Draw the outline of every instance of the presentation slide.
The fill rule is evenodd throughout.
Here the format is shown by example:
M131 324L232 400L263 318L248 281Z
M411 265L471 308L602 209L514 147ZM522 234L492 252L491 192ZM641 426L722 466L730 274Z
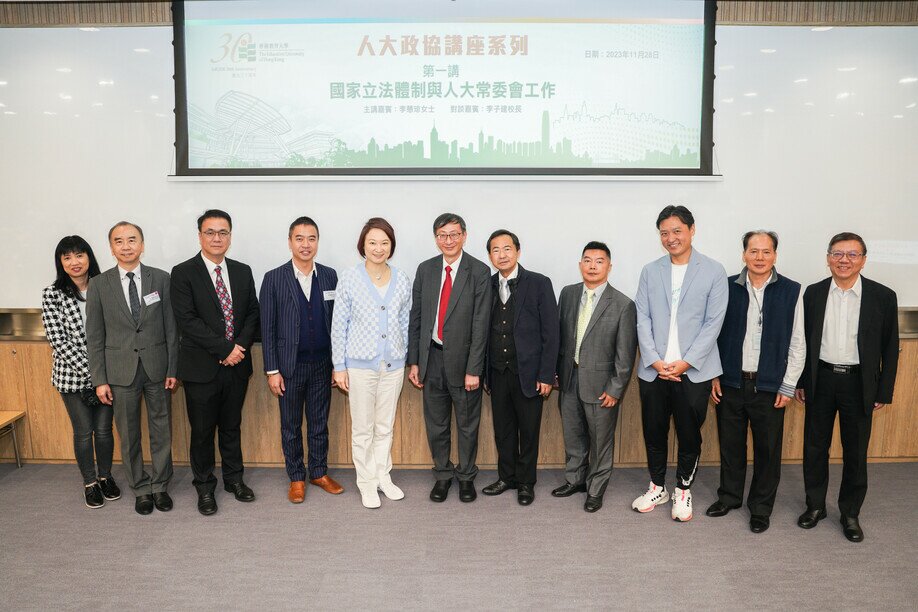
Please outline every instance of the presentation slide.
M184 82L177 108L186 115L179 120L179 171L311 171L346 170L412 173L480 170L612 174L631 172L711 173L704 167L705 1L634 2L597 0L560 4L555 2L393 2L365 0L345 2L185 2L178 76Z

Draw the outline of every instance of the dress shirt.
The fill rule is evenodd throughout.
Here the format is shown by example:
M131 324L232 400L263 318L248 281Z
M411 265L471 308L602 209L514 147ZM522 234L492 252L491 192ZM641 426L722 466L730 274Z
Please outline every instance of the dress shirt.
M608 286L608 282L604 282L593 289L593 307L594 311L604 290ZM584 283L577 313L579 317L580 310L586 306L587 300L587 293L588 289Z
M130 312L129 284L130 280L127 276L128 271L123 268L119 265L118 267L122 288L127 305ZM138 298L143 302L143 295L141 284L141 270L142 266L139 265L131 271L134 273L134 281L137 291Z
M823 361L834 364L843 365L854 365L859 364L859 354L857 344L857 339L862 291L862 283L859 274L855 283L849 290L841 290L833 279L830 285L826 306L819 357Z
M677 315L681 292L688 265L689 264L676 265L672 264L670 305L671 313L670 322L666 353L663 360L667 363L671 363L683 359L679 342Z
M746 332L743 343L742 370L749 372L757 372L760 354L762 321L761 316L765 288L770 284L777 281L777 274L773 271L768 281L759 288L754 288L747 275L746 286L749 296L749 307L747 311ZM794 390L805 365L806 355L805 335L803 321L803 291L800 290L795 306L792 333L788 350L786 371L780 389L782 395L793 396Z
M464 251L460 251L459 257L451 264L446 264L445 257L441 257L441 262L442 266L441 273L440 286L438 292L437 307L439 310L440 296L442 293L443 284L446 278L446 269L447 265L450 266L451 270L450 274L452 281L452 287L455 287L458 272ZM437 331L438 317L435 317L433 327L431 331L431 336L433 341L442 346L442 342L437 335Z
M502 273L498 272L498 295L500 298L502 303L507 303L501 295L507 295L509 300L510 291L509 286L509 281L516 279L518 276L519 267L517 264L507 277L504 277Z
M308 275L302 273L298 267L291 261L291 265L293 266L295 277L299 283L304 294L307 300L311 300L311 294L312 280L317 274L315 263L313 263L312 272Z
M232 294L230 284L228 271L227 270L225 257L219 264L214 263L202 254L201 257L209 273L210 277L216 291L216 275L215 268L219 265L221 268L221 276L231 301L232 303Z

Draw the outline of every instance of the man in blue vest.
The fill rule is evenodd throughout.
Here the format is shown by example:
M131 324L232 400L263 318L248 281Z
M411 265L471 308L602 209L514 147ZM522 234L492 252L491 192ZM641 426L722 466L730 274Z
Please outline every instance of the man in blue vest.
M305 474L302 423L305 409L308 443L308 470L310 482L331 494L340 494L344 489L327 474L328 436L328 419L332 378L330 330L337 282L336 271L314 261L318 249L319 233L316 222L308 217L300 217L291 224L287 238L293 259L264 275L260 296L263 309L261 320L265 371L271 392L279 398L282 444L287 472L291 482L287 497L291 503L303 503L305 496Z
M778 274L774 268L777 257L778 237L775 232L758 230L745 233L742 240L744 268L740 273L729 278L729 298L725 319L718 341L723 374L713 380L711 396L717 407L717 417L721 462L721 477L717 500L706 511L707 516L720 517L742 505L747 462L747 431L751 425L753 443L754 471L747 502L751 514L750 529L757 534L768 529L780 477L784 419L784 409L793 397L796 385L805 364L806 346L803 325L802 294L800 284Z

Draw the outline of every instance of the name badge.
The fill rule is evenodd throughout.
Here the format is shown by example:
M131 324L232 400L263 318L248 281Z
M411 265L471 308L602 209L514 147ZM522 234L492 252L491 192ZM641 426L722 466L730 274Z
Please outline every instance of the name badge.
M158 291L155 291L149 294L148 294L143 297L144 303L148 306L161 301L160 295L159 295Z
M336 291L334 290L325 290L327 291L323 291L323 296L325 301L335 300L336 296Z

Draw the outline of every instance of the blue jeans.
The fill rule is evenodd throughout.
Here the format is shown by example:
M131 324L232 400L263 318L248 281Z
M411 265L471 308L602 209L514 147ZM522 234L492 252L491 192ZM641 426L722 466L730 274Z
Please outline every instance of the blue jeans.
M72 424L74 437L74 454L85 484L92 484L99 477L110 478L114 444L112 425L113 421L113 408L108 404L95 407L86 406L79 393L61 393ZM98 472L95 465L98 464Z

